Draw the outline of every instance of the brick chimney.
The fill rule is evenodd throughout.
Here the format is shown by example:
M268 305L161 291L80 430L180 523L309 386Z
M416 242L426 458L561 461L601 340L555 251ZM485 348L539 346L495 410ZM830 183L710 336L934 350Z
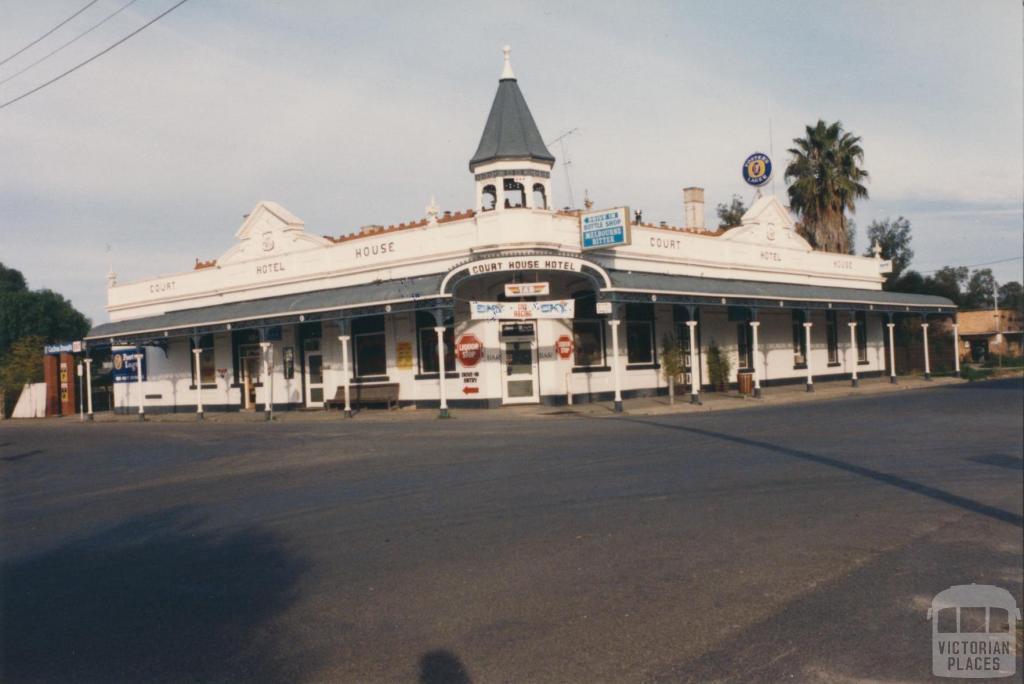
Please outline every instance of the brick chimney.
M689 187L683 189L684 217L684 227L695 229L705 229L704 208L704 189L699 187Z

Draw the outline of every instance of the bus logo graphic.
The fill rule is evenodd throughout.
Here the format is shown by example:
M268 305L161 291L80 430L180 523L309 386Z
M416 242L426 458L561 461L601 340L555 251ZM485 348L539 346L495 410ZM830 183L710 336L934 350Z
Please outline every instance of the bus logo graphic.
M1014 598L1008 591L991 585L954 585L936 595L928 612L928 618L932 623L932 671L935 676L966 678L994 678L1014 675L1016 666L1016 624L1021 617Z

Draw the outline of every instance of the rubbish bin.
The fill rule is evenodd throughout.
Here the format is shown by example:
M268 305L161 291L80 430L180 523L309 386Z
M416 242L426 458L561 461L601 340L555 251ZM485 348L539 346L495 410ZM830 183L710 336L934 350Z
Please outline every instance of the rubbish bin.
M754 386L753 378L754 376L752 371L742 371L738 373L738 390L741 394L748 395L752 395Z

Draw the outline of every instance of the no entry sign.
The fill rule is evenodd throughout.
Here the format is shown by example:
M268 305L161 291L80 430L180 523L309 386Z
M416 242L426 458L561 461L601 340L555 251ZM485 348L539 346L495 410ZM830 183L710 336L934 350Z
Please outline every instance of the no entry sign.
M572 356L574 348L573 340L567 335L562 335L556 340L555 347L556 351L559 357L563 359L568 359Z
M483 344L474 334L465 334L460 337L456 343L455 354L460 364L465 367L473 367L477 365L483 356Z

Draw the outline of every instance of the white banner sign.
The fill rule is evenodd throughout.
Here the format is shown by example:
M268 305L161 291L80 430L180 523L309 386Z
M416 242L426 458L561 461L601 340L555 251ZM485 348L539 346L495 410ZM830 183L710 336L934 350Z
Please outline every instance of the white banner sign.
M470 301L471 318L476 320L483 319L491 320L502 319L570 319L574 317L574 300L555 300L532 302L486 302Z
M533 282L531 283L510 283L504 285L505 297L543 296L550 294L549 282Z

